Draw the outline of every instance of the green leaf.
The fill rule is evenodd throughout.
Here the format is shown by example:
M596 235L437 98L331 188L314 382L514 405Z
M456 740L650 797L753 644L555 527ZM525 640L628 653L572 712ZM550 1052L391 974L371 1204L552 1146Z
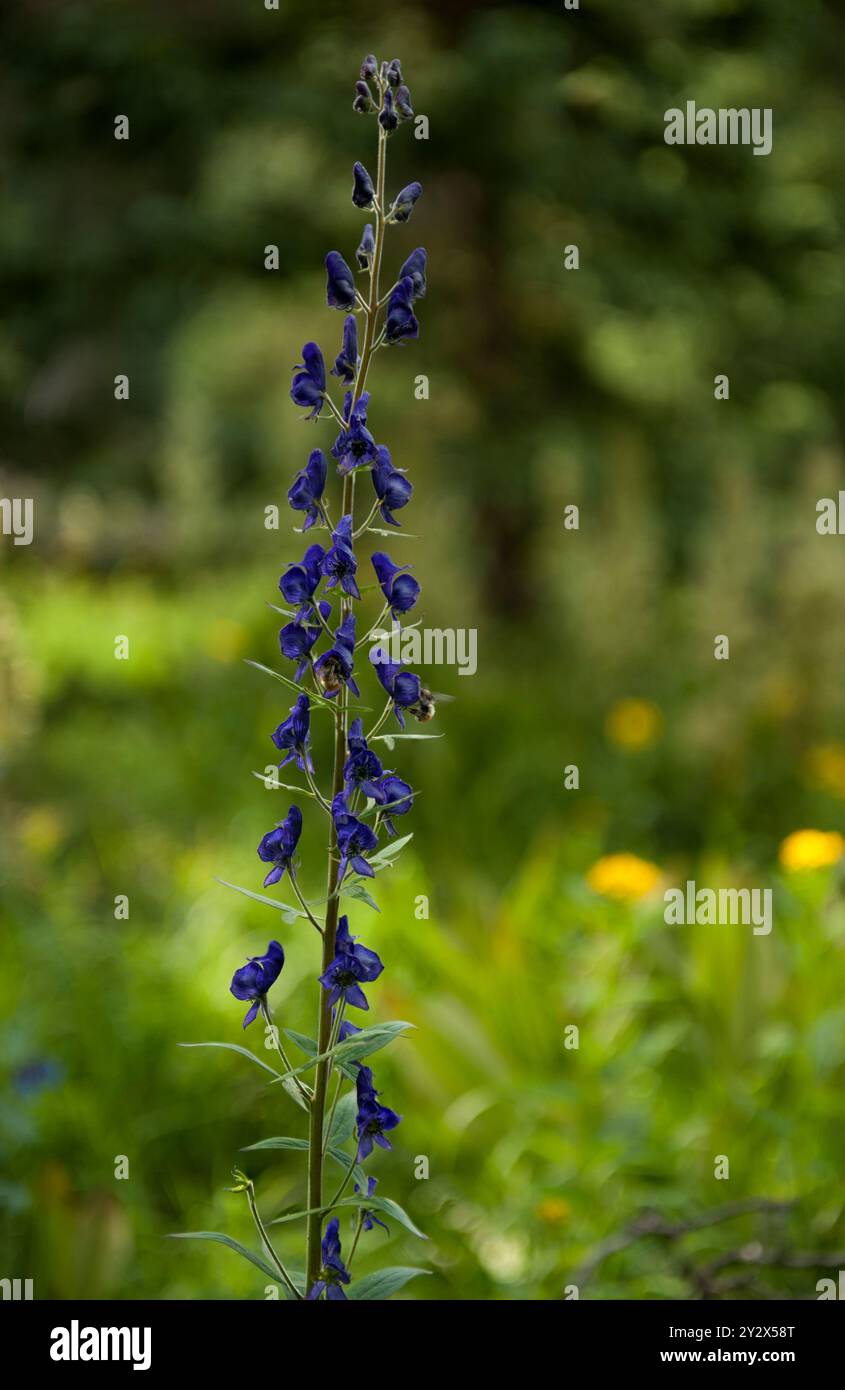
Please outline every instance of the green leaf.
M391 538L395 540L397 536L396 530L389 530L370 526L365 529L370 533ZM402 530L401 535L401 539L417 539L417 535Z
M269 774L263 773L253 770L252 775L263 783L266 789L273 790L282 789L296 794L310 797L312 799L317 799L316 794L309 789L278 781L270 781L269 786L268 783Z
M261 1257L257 1255L233 1239L222 1233L201 1231L186 1233L171 1233L168 1238L179 1239L191 1239L211 1241L225 1245L239 1254L269 1277L274 1284L282 1284L279 1273Z
M294 925L298 917L308 921L306 913L289 904L279 901L219 878L215 878L216 883L228 887L262 904L270 906L280 912L285 922L289 925Z
M362 1188L362 1193L343 1198L337 1205L341 1207L353 1207L366 1209L383 1213L396 1221L417 1237L424 1239L429 1239L414 1223L401 1206L391 1198L375 1196L365 1197L366 1188Z
M199 1043L182 1043L178 1045L189 1048L200 1047L216 1047L231 1050L247 1057L272 1075L275 1082L281 1082L286 1092L300 1108L308 1111L309 1107L305 1099L292 1079L293 1074L282 1074L247 1049L235 1044L219 1042L203 1042Z
M392 862L413 837L412 833L389 842L380 850L369 859L370 866L377 869L384 867L391 866Z
M353 1281L346 1289L347 1298L351 1300L385 1300L411 1280L420 1275L428 1275L430 1271L412 1267L389 1267Z
M211 1041L211 1042L178 1043L179 1047L190 1048L199 1048L203 1047L220 1048L233 1051L247 1057L264 1070L270 1073L274 1078L281 1080L283 1075L247 1048L231 1043Z
M242 1151L292 1150L307 1151L310 1145L307 1140L282 1136L267 1139L245 1147ZM326 1154L346 1173L349 1168L352 1156L333 1142L326 1147ZM363 1191L366 1191L367 1179L363 1169L359 1164L353 1170L353 1179ZM277 1219L280 1221L289 1220L303 1213L298 1213L291 1216Z
M355 1091L351 1091L340 1098L334 1112L329 1139L329 1143L339 1146L347 1142L353 1134L357 1112L357 1095Z
M307 1042L313 1045L312 1040L285 1030L292 1039L305 1051L309 1051L309 1061L280 1076L278 1080L286 1080L305 1073L318 1062L333 1058L340 1064L352 1061L381 1049L397 1036L416 1026L406 1021L391 1021L375 1025L365 1029L321 1054L312 1053L303 1044ZM303 1042L297 1041L301 1037Z
M348 886L342 888L340 896L346 896L364 902L374 910L380 913L380 908L364 886L363 880L356 880L350 881Z
M280 1150L288 1150L307 1151L309 1147L309 1141L305 1139L286 1136L280 1136L257 1142L252 1145L243 1147L240 1152L267 1150L271 1149Z
M336 1060L353 1061L371 1054L386 1046L395 1038L416 1026L406 1021L390 1021L371 1026L336 1045L333 1051Z
M246 664L270 676L280 682L299 695L307 693L313 707L333 710L334 706L323 697L312 691L306 691L293 680L254 660L246 659Z
M445 737L445 734L403 733L392 733L373 735L368 742L379 741L384 741L389 751L392 751L397 740L421 740L440 739Z
M308 1056L316 1058L318 1049L314 1039L293 1030L286 1029L284 1034L302 1051ZM335 1064L346 1078L353 1081L357 1078L357 1067L348 1062L343 1062L335 1057Z

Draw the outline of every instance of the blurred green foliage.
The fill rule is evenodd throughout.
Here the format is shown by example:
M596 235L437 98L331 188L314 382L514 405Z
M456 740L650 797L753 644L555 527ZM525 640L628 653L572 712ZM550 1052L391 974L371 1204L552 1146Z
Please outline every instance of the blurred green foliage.
M3 776L0 1133L0 1275L36 1278L36 1297L262 1297L264 1276L217 1247L167 1244L167 1231L216 1228L252 1244L243 1199L222 1192L241 1146L302 1124L254 1068L230 1054L179 1051L177 1041L242 1040L231 971L278 933L289 954L276 1005L282 1025L313 1032L313 941L213 880L261 886L254 845L288 803L253 780L288 702L240 658L275 661L275 580L302 543L287 530L286 486L326 427L305 428L287 399L288 369L312 335L333 355L340 319L323 308L321 256L334 245L350 259L361 225L347 195L352 160L372 158L372 125L351 115L352 83L364 52L400 57L429 141L404 130L390 146L391 186L420 177L425 195L389 254L427 245L431 267L420 343L376 360L372 422L416 487L396 556L416 564L430 625L479 628L479 674L437 673L437 684L460 698L437 717L444 741L402 747L396 764L420 789L411 848L380 882L380 916L361 905L351 921L386 961L370 1018L408 1018L418 1029L379 1058L379 1086L404 1117L395 1152L373 1170L432 1238L426 1247L393 1229L389 1260L433 1269L402 1297L555 1299L593 1250L649 1207L680 1223L742 1197L795 1202L785 1216L751 1215L691 1233L685 1248L693 1269L742 1248L753 1292L812 1298L825 1255L845 1246L841 1186L845 917L839 868L786 873L776 863L781 839L802 826L843 826L843 542L815 533L815 501L841 487L843 15L819 0L593 0L586 6L330 1L312 15L293 3L33 1L6 6L1 24L7 62L0 150L8 197L0 226L2 495L35 497L35 544L0 549L0 744ZM685 879L775 887L775 931L663 925L660 886ZM685 102L774 108L774 152L664 146L663 111ZM697 1286L666 1241L645 1239L599 1264L582 1297L687 1297ZM636 902L602 899L585 882L591 864L610 851L635 852L661 871L655 890ZM303 1201L302 1163L293 1155L249 1155L262 1211L271 1217ZM752 1243L820 1255L818 1268L755 1269ZM301 878L314 896L323 880L322 826L307 817ZM613 713L632 698L655 713L642 738ZM359 1269L386 1262L376 1229ZM713 637L730 634L731 662L713 661ZM114 115L130 116L130 142L113 141ZM713 401L713 377L730 376L730 402ZM265 245L281 246L280 272L263 270ZM130 401L112 399L116 373L130 375ZM115 634L130 635L130 661L113 660ZM282 532L263 528L269 504L283 507ZM415 373L430 375L431 400L414 400ZM730 1182L714 1181L714 1155L730 1156ZM114 895L130 896L130 920L114 920ZM580 531L562 528L569 503L581 507ZM566 245L580 246L580 270L563 270ZM580 791L564 790L566 765L580 766ZM280 1246L294 1260L299 1236L285 1226ZM430 895L431 920L415 920L417 895ZM114 1181L117 1154L129 1157L130 1181ZM430 1157L429 1181L413 1178L418 1154Z

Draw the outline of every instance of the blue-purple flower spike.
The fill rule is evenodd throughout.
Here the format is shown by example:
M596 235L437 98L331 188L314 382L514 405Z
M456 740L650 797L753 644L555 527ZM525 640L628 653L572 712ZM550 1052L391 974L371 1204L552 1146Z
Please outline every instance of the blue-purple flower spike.
M273 1024L266 996L282 974L286 951L277 939L235 971L229 989L248 1006L243 1028L262 1015L267 1030L260 1064L276 1073L279 1098L295 1100L308 1114L307 1188L299 1215L306 1231L305 1278L290 1276L280 1256L297 1228L286 1227L277 1249L258 1213L251 1179L237 1168L234 1191L247 1194L261 1250L293 1301L344 1301L357 1295L351 1267L360 1235L384 1224L377 1213L387 1211L415 1230L393 1200L376 1195L377 1176L359 1168L389 1150L401 1116L381 1102L365 1058L372 1049L371 1029L362 1029L344 1015L385 1007L378 985L385 968L379 952L357 939L342 908L362 913L361 899L374 908L380 872L396 861L396 819L412 816L416 792L410 781L381 760L392 736L381 732L392 713L403 730L408 716L425 724L434 714L434 700L418 675L370 644L387 607L395 632L419 602L421 586L396 546L404 539L397 516L412 500L414 486L378 438L387 425L383 400L371 391L379 348L413 342L421 330L413 307L426 297L427 257L424 247L408 248L403 230L423 190L410 181L391 199L386 172L388 146L414 109L399 61L369 54L354 81L353 110L370 121L377 150L352 168L352 204L371 219L363 225L348 204L339 249L325 254L326 305L343 313L342 333L332 330L330 376L320 344L306 341L291 376L290 397L317 431L331 419L335 426L291 479L286 497L299 529L312 534L289 548L279 581L277 670L251 662L281 683L285 703L275 706L277 724L264 726L278 757L258 775L272 800L282 788L296 795L285 816L262 835L256 850L269 894L239 890L277 914L278 930L320 936L319 961L306 970L318 1007L314 1042ZM324 1172L324 1163L342 1158L347 1172L339 1187ZM328 872L311 881L315 857L328 838ZM391 555L373 546L381 523L391 527ZM379 946L388 954L391 922L378 916ZM384 266L386 241L398 236L400 252ZM336 1110L344 1085L355 1087L342 1110ZM390 1272L405 1279L423 1271L404 1267ZM332 1130L334 1115L347 1115L346 1129ZM296 1045L301 1055L290 1059L285 1049Z

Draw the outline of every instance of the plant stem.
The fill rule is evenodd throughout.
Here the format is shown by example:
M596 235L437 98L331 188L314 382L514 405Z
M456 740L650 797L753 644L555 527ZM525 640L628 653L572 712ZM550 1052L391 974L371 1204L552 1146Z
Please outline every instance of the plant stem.
M275 1251L270 1241L256 1206L253 1187L251 1182L246 1189L246 1194L251 1214L265 1250L278 1272L283 1282L296 1299L301 1301L302 1297Z
M306 1279L308 1288L317 1280L321 1263L323 1136L330 1059L317 1063L313 1098L309 1114L308 1196L307 1205L313 1214L308 1217L307 1229ZM384 239L384 196L386 153L386 132L378 125L378 164L376 190L377 205L375 243L370 273L370 292L361 358L353 395L353 406L363 392L375 344L379 299L379 278ZM337 839L335 826L332 820L329 856L327 903L323 935L322 974L328 970L336 954L336 931L339 912ZM348 690L344 687L335 718L334 760L331 801L343 790L343 769L346 758L348 714ZM329 992L321 988L318 1021L318 1054L328 1052L332 1028ZM344 477L341 516L352 515L354 507L354 471Z

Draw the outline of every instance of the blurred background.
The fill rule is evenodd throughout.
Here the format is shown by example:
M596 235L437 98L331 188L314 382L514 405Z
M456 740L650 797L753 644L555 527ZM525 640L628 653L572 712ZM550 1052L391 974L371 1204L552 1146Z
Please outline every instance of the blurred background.
M34 544L0 543L1 959L0 1276L34 1278L36 1298L262 1298L266 1277L222 1247L164 1240L168 1231L217 1230L255 1246L244 1199L224 1192L234 1161L249 1169L268 1220L304 1200L300 1155L238 1153L261 1137L302 1131L300 1117L248 1062L226 1051L180 1051L179 1041L244 1041L232 970L278 935L289 955L275 998L277 1022L313 1033L314 935L215 883L215 875L261 891L256 844L289 804L254 779L290 699L242 659L278 665L277 576L303 549L284 498L293 474L332 428L304 425L288 398L289 369L312 336L334 360L342 318L325 308L322 256L334 246L351 261L363 219L349 201L352 161L374 162L375 126L350 108L362 56L399 57L428 141L404 125L389 147L389 186L425 185L411 224L391 234L388 267L424 243L430 267L419 342L376 357L370 421L416 488L392 557L416 565L427 626L478 629L478 675L437 668L432 683L458 699L437 713L438 742L400 744L390 761L421 790L400 865L379 879L380 916L360 903L352 926L386 961L368 1020L406 1018L418 1029L376 1059L382 1098L405 1116L394 1150L372 1169L432 1239L374 1230L357 1258L360 1273L386 1262L430 1267L400 1298L557 1299L574 1281L584 1298L816 1297L815 1282L843 1262L845 671L845 540L816 533L816 502L843 484L843 14L817 0L592 0L584 6L357 0L266 10L258 0L29 0L4 6L0 155L7 194L0 226L0 493L35 499ZM686 103L774 108L774 151L665 146L663 112ZM775 930L663 924L663 890L685 882L773 888ZM305 892L323 891L323 828L308 814L301 847ZM279 1248L295 1263L301 1234L285 1225ZM730 635L730 661L714 661L715 635ZM117 114L130 117L130 141L112 138ZM414 399L416 374L429 375L430 400ZM116 635L130 637L130 660L114 660ZM730 376L730 400L713 399L719 373ZM130 377L129 400L113 399L118 373ZM716 1155L729 1156L730 1180L715 1180ZM129 920L115 920L115 896L129 896Z

